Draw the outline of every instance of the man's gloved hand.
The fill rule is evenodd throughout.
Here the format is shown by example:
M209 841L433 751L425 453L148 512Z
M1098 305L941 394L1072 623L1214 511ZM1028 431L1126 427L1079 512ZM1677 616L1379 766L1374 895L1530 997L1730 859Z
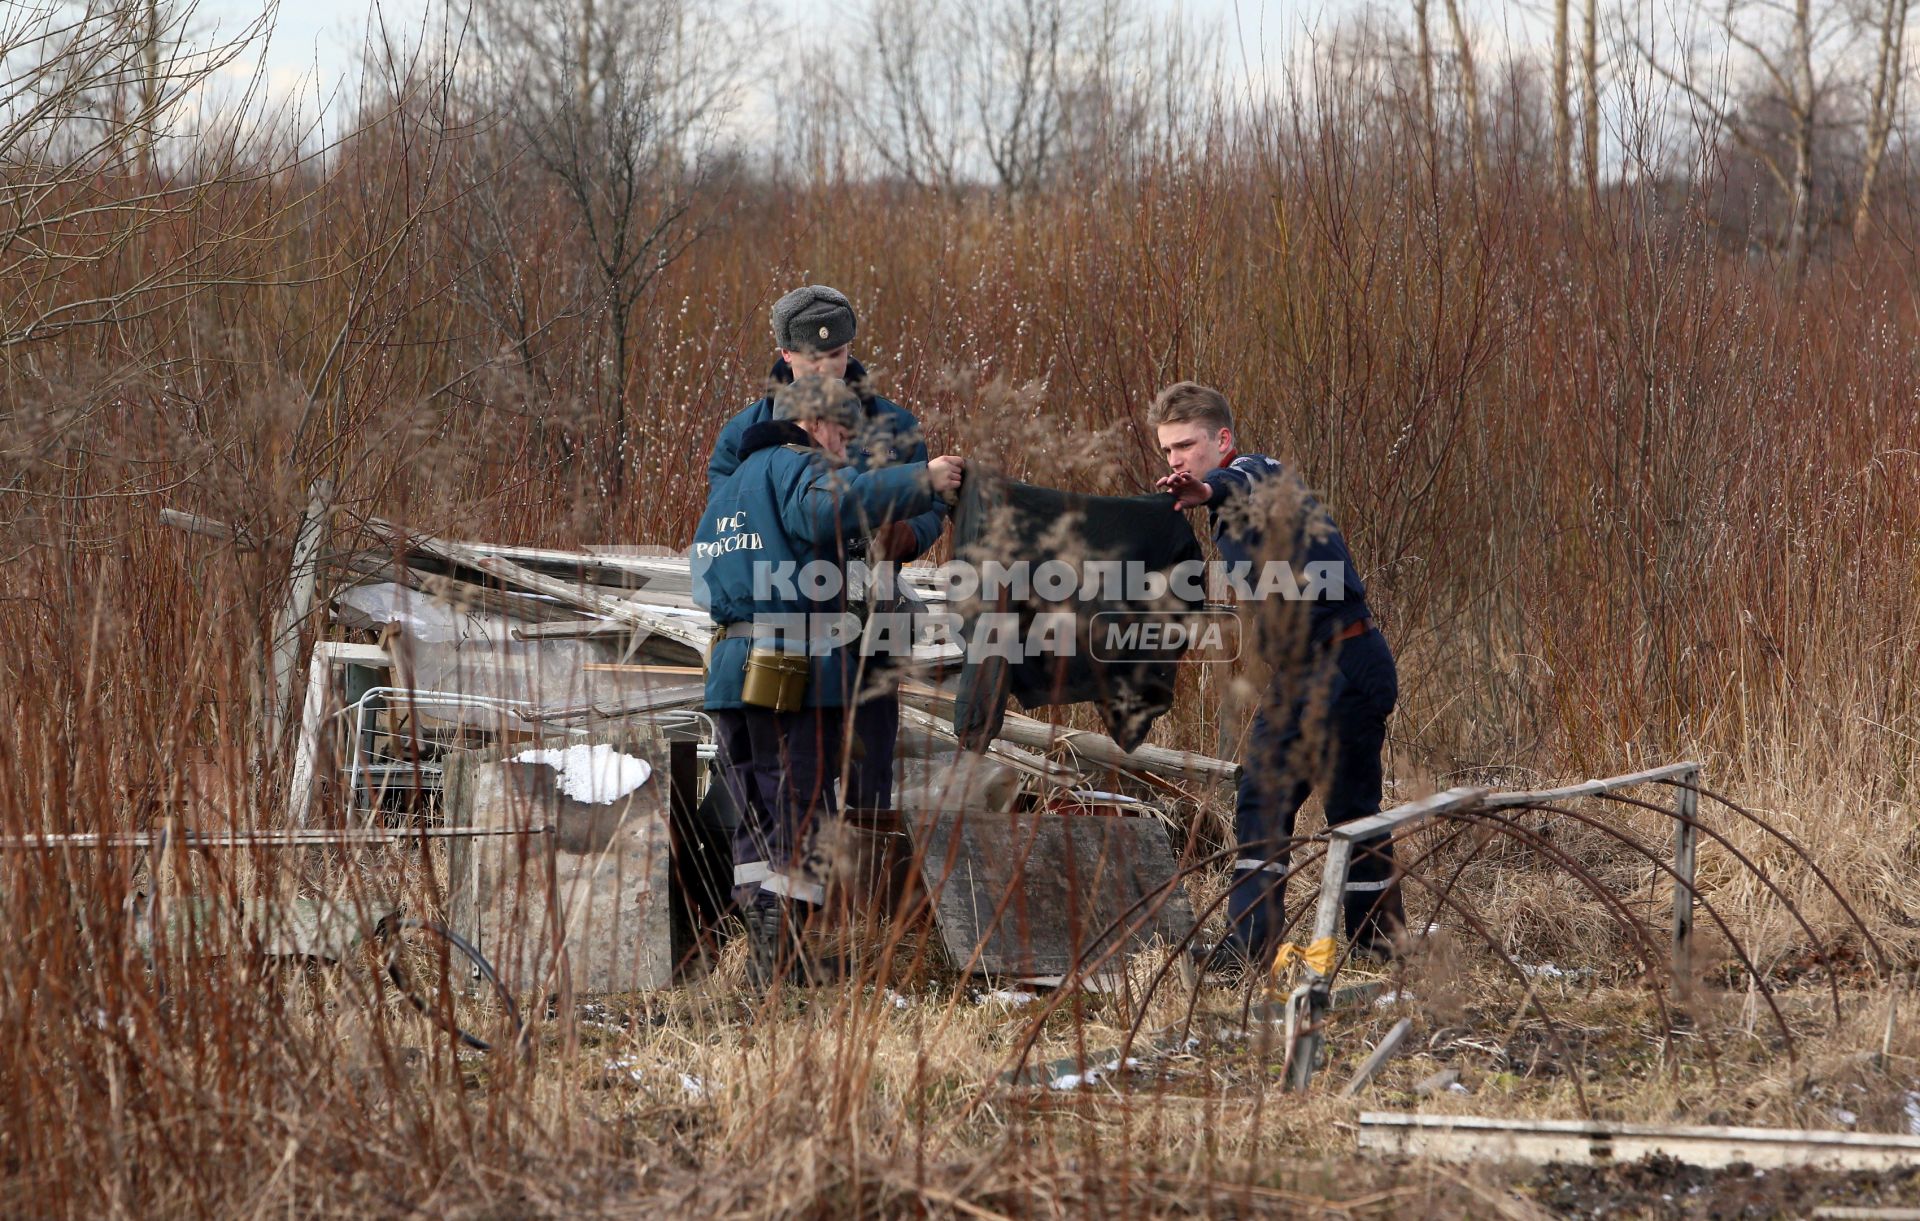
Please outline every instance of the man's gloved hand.
M887 561L902 562L913 555L917 548L917 541L911 523L897 521L885 524L874 532L869 549L869 556L876 561Z

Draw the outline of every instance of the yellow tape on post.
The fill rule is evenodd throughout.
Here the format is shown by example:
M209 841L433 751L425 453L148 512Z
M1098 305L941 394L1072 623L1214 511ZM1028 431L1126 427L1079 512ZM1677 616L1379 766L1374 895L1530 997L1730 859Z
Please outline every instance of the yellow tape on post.
M1289 942L1280 945L1271 969L1273 974L1278 975L1295 962L1302 963L1319 976L1325 977L1331 974L1336 959L1337 949L1335 938L1330 937L1318 940L1305 947Z

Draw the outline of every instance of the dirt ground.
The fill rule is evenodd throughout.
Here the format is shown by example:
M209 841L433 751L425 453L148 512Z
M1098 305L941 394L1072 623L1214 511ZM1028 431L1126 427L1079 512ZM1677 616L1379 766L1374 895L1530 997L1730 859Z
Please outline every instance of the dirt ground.
M1819 1207L1920 1207L1920 1164L1887 1171L1758 1170L1741 1164L1711 1171L1658 1156L1633 1163L1608 1167L1549 1165L1525 1182L1518 1190L1555 1216L1586 1219L1711 1219L1715 1221L1809 1216Z

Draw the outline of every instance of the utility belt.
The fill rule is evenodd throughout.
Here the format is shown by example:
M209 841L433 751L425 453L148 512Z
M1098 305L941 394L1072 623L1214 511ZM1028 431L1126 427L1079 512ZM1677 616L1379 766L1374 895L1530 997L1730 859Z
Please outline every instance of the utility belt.
M744 705L784 713L804 709L812 662L807 655L789 653L770 642L760 643L761 634L752 622L739 622L718 627L711 638L707 654L707 667L710 671L714 652L721 641L729 639L747 639L751 642L741 689L741 700Z
M1360 637L1374 628L1374 622L1371 617L1366 617L1348 624L1331 637L1329 643L1336 646L1345 642Z

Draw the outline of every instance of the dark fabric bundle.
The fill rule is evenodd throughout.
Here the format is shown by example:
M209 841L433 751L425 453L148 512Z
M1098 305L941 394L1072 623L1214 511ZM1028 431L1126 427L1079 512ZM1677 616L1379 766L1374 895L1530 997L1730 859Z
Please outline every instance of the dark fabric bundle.
M1118 561L1162 574L1183 563L1200 561L1202 553L1185 514L1175 511L1171 494L1124 497L1086 496L1015 482L970 469L954 520L955 559L973 564L1025 562L1031 571L1050 559L1067 561L1081 576L1075 599L1063 603L984 596L963 617L970 658L979 614L1017 612L1023 641L1037 613L1072 610L1078 622L1073 656L1026 657L1016 664L995 656L964 664L958 687L954 724L964 747L981 752L1000 730L1009 693L1026 709L1091 701L1098 706L1110 736L1127 751L1141 744L1155 719L1171 707L1180 648L1102 650L1100 661L1092 648L1095 615L1103 612L1194 611L1200 603L1171 592L1155 604L1083 595L1115 591L1090 588L1084 569L1089 561Z

